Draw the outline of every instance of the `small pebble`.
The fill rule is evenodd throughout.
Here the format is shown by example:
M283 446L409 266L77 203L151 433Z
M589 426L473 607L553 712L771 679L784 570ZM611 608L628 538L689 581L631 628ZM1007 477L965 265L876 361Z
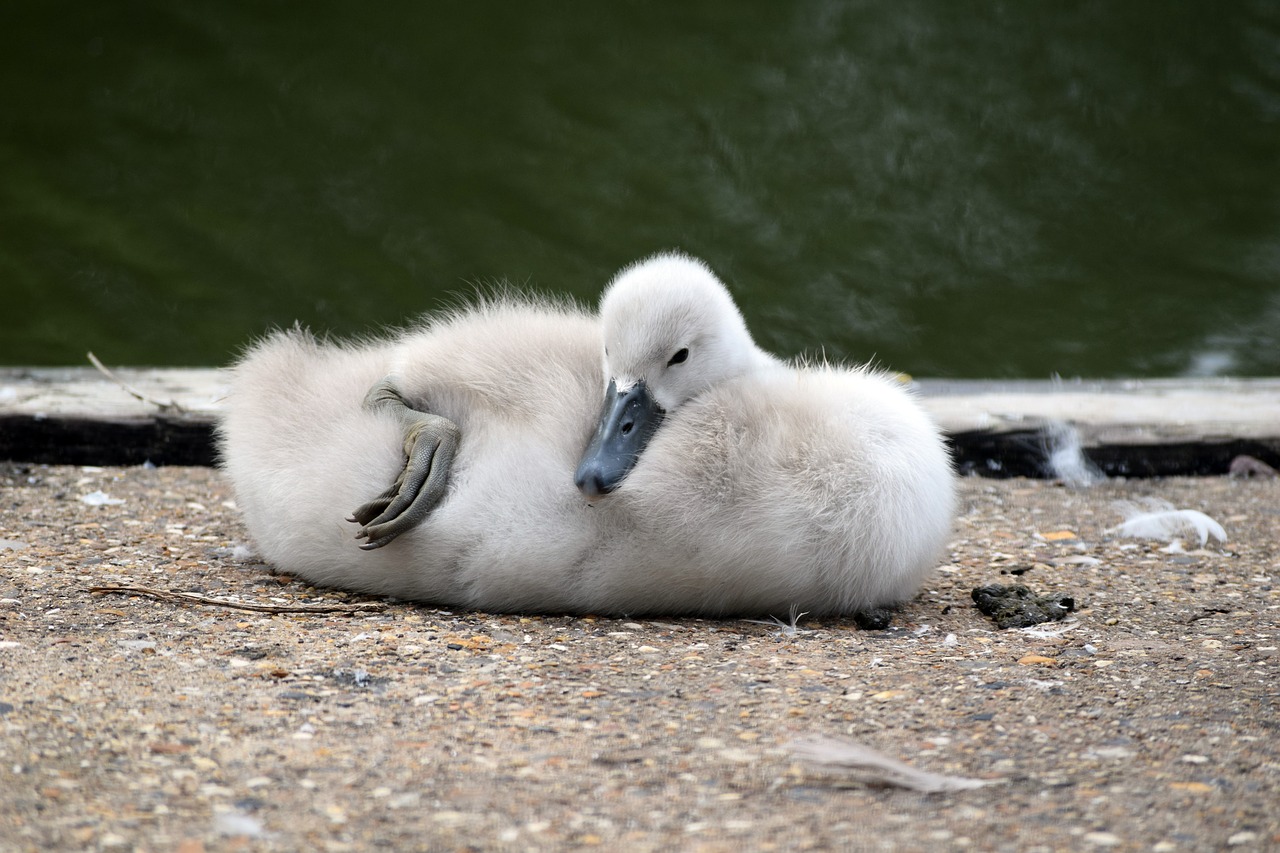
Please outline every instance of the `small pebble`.
M214 828L216 833L225 837L243 837L255 838L263 836L263 827L260 821L251 816L235 811L217 814L214 819Z
M1122 839L1118 836L1109 832L1098 831L1096 832L1088 832L1083 836L1083 840L1087 843L1097 846L1104 847L1113 847L1122 844Z

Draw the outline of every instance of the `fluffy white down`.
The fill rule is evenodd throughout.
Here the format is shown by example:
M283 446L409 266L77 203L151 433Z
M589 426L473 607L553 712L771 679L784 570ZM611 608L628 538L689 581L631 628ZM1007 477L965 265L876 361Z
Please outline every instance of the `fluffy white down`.
M784 615L793 607L815 614L845 613L909 599L937 563L951 528L955 487L950 462L936 428L901 384L871 369L786 365L758 351L737 360L744 366L701 386L684 374L677 385L701 388L671 410L630 475L613 494L590 505L573 484L575 465L591 437L610 365L601 320L574 308L507 297L445 316L392 340L343 345L321 342L301 330L275 333L253 347L233 370L232 389L219 431L223 465L260 553L277 568L318 584L483 610L624 614ZM424 523L381 549L362 552L346 515L386 487L402 465L402 435L391 416L361 408L367 390L390 372L408 399L457 423L463 437L446 496ZM634 301L640 327L670 311L683 288L667 286ZM610 302L647 288L643 264L624 271L610 291ZM722 290L732 316L695 318L700 331L742 325L736 309ZM685 366L697 370L696 350Z

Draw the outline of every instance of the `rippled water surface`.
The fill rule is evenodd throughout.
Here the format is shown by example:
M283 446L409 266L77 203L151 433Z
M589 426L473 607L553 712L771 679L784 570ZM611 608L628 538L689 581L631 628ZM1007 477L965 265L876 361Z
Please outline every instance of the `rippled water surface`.
M481 283L503 280L591 300L617 268L656 249L679 247L703 257L730 283L761 343L774 350L877 360L920 376L1280 374L1280 4L1264 0L1229 3L826 2L468 4L276 2L61 3L8 0L0 10L0 287L4 304L0 364L82 363L87 348L113 364L220 364L265 327L298 321L347 334L403 321Z

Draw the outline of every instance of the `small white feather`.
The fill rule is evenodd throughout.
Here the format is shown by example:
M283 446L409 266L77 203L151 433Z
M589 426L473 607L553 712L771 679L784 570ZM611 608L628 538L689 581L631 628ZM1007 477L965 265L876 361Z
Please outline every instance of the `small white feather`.
M1094 485L1105 480L1106 476L1084 453L1079 432L1070 424L1055 422L1045 428L1043 435L1046 458L1046 465L1051 475L1068 486L1086 487Z
M91 506L102 506L119 505L125 503L124 499L113 498L100 490L98 490L79 497L80 501Z
M977 788L1003 781L999 778L989 780L939 774L921 770L854 741L829 736L813 735L793 740L786 744L796 757L806 762L858 775L866 784L899 787L926 793L939 793Z
M768 620L747 619L743 621L752 623L777 626L779 634L789 637L793 637L814 634L816 631L800 629L798 623L799 619L805 616L808 612L798 612L798 607L794 604L790 607L789 622L784 622L775 616L769 616Z
M1143 505L1125 502L1119 505L1127 520L1110 531L1124 537L1156 539L1170 541L1193 532L1202 547L1211 535L1217 541L1225 542L1228 536L1221 524L1203 512L1187 509L1176 509L1165 501L1149 500Z

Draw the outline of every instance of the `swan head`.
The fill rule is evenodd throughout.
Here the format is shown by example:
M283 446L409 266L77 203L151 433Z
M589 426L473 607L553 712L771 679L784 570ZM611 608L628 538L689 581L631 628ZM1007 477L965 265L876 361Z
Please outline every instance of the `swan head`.
M615 490L639 458L666 415L715 385L776 363L775 359L757 347L728 291L703 262L681 254L666 253L643 260L622 270L605 289L600 308L604 340L604 374L608 382L603 409L594 436L578 466L574 482L587 497L596 498Z

